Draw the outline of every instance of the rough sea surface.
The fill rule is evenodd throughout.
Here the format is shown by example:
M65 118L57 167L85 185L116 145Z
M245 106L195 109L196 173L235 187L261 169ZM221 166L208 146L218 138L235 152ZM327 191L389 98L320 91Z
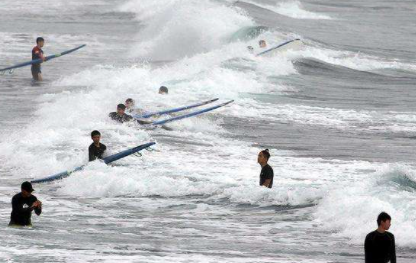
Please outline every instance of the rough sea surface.
M25 0L0 0L0 68L29 60L36 37L43 36L46 40L44 51L47 56L87 43L86 48L44 64L42 69L45 82L33 84L29 66L0 77L0 262L304 262L312 263L335 262L352 263L364 261L363 243L366 234L376 229L376 217L383 210L393 217L391 231L396 236L398 263L414 263L416 259L416 177L415 162L416 132L416 5L414 1L266 0L229 1L201 0L70 0L45 0L36 2ZM86 163L90 132L95 129L102 131L102 141L112 153L150 141L158 142L152 151L143 151L142 157L130 156L108 166L97 161L66 179L49 184L35 185L35 194L44 204L42 216L33 215L33 228L7 228L11 210L11 197L18 192L22 181L45 177ZM130 124L121 125L110 121L107 114L128 97L134 98L139 107L152 111L186 105L217 97L222 101L235 100L233 104L204 115L168 124L172 130L146 128ZM270 163L275 172L274 189L258 187L260 167L256 162L258 151L265 148L271 149ZM265 39L270 47L295 38L303 40L265 56L256 57L247 51L249 44L259 53L258 40ZM170 88L168 97L156 94L161 84Z

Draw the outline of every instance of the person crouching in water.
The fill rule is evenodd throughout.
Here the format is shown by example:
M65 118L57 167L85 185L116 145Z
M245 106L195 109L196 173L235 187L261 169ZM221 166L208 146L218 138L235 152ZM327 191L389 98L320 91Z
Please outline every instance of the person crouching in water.
M117 107L117 111L115 112L111 112L109 115L109 117L113 120L117 121L121 123L127 122L133 120L133 117L125 113L126 107L124 104L118 104Z
M106 150L107 147L103 144L101 143L100 142L101 135L99 131L95 130L91 132L91 137L93 141L93 142L89 147L89 160L90 162L95 160L98 159L103 159L103 155Z
M264 186L270 188L272 188L273 182L274 173L272 168L269 164L268 166L268 161L270 157L269 149L265 149L258 154L258 162L261 166L262 168L260 175L260 186Z
M12 199L12 207L11 218L9 226L32 226L31 221L31 215L33 210L35 211L36 215L40 215L42 211L42 204L32 193L34 190L30 182L27 181L22 183L21 188L21 193L16 194Z

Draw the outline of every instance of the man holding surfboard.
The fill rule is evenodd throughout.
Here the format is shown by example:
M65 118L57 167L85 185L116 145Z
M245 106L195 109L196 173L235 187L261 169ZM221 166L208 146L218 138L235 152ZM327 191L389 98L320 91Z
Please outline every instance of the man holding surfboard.
M45 61L45 57L44 57L42 48L44 45L45 40L41 37L38 37L36 40L36 45L32 50L32 60L40 59L43 61ZM41 67L40 63L34 63L33 65L32 63L31 70L33 79L37 81L42 81Z

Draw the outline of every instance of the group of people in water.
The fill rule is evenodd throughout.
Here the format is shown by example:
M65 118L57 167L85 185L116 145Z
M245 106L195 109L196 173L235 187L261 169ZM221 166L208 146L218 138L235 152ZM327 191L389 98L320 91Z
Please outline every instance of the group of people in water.
M377 222L378 228L366 236L364 245L365 251L365 263L386 263L388 262L396 263L395 242L394 235L388 231L391 224L391 217L387 213L383 212L378 215ZM9 226L31 226L31 219L32 211L39 216L42 212L42 203L32 194L34 190L31 183L27 181L21 184L21 192L15 195L12 199L12 211ZM127 122L135 120L142 124L147 124L151 122L135 118L131 115L143 115L144 111L135 107L135 103L132 98L128 98L124 104L118 104L116 111L109 114L111 119L121 123ZM259 152L257 161L261 167L259 179L259 185L268 188L272 188L274 175L273 169L268 163L271 155L268 148ZM88 157L89 161L94 161L98 159L102 159L105 154L107 147L100 142L101 138L101 134L97 129L91 132L92 142L88 149ZM35 40L37 44L32 51L32 59L38 59L45 60L42 49L44 45L44 39L40 37ZM34 80L42 80L41 68L40 64L32 64L31 72ZM162 85L159 89L159 94L168 94L168 88ZM266 41L260 39L258 47L263 48L267 47ZM254 51L253 46L248 47L250 53Z
M267 48L267 44L265 40L261 40L257 43L259 44L259 48L263 49ZM247 46L248 51L252 54L254 53L254 47L252 46Z

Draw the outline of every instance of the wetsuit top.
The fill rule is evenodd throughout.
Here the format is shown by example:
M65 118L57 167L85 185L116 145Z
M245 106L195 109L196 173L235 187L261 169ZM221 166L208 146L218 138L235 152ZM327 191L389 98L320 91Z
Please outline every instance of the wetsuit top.
M12 205L11 220L9 224L10 225L17 225L26 226L31 225L31 214L33 209L38 216L42 213L41 208L31 208L32 204L37 201L37 199L33 194L29 197L23 197L22 193L17 193L12 199Z
M271 179L271 181L268 188L272 188L273 182L274 173L272 167L270 165L266 164L262 169L260 175L260 186L264 184L266 180Z
M96 147L94 143L92 143L89 147L89 161L93 161L97 159L101 159L103 158L102 156L106 149L106 146L103 144L99 143L99 147Z
M370 233L366 236L365 243L364 248L365 246L365 263L388 263L386 262L396 263L395 240L394 235L388 232L381 233L376 230Z
M121 116L116 113L118 112L111 112L109 115L109 117L113 120L117 121L121 123L127 122L132 120L133 118L132 116L125 114L121 115Z
M43 50L37 46L35 46L32 50L32 60L34 60L39 59L43 57ZM33 67L38 67L40 70L40 63L35 63L37 64L32 64Z

